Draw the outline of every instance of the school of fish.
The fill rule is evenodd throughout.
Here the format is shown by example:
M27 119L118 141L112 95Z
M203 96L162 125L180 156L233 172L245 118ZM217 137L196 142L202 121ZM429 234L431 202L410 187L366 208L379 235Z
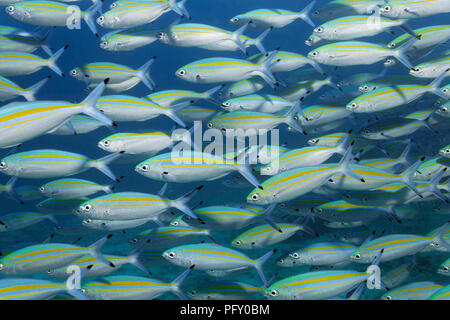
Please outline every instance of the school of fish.
M264 299L287 300L450 300L450 101L450 23L450 4L450 0L329 0L271 3L273 8L266 8L256 1L233 7L234 16L207 17L197 14L193 0L0 0L0 204L0 300L143 300L160 299L229 300ZM50 82L66 87L82 84L81 100L66 93L63 100L52 99ZM163 73L153 71L161 60L156 45L177 54ZM78 28L89 30L81 48L72 45L70 35ZM82 54L92 46L106 54L96 60ZM56 33L67 38L67 43L57 47L51 42ZM69 52L78 52L71 65L59 63ZM286 51L285 32L298 50ZM215 0L206 5L219 7L228 1ZM183 89L158 83L184 83ZM203 53L193 60L191 51Z

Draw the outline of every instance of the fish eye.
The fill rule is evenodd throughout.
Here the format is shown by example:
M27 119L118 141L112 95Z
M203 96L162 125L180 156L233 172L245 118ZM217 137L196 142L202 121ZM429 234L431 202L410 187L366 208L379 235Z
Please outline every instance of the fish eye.
M4 267L4 265L2 264L0 264L0 271L2 271Z
M212 123L208 123L207 126L208 128L212 128L213 126L213 124Z
M314 15L318 15L319 13L319 11L317 10L312 13Z
M163 32L159 32L157 35L158 38L162 38L164 35L164 33Z
M183 70L179 70L178 73L178 75L183 76L186 74L186 71L182 69Z
M1 161L0 164L0 169L4 169L7 168L7 163L3 161Z
M45 190L45 187L43 186L38 189L42 192L46 191Z
M314 51L310 54L315 57L316 56L318 56L319 52L318 51Z
M252 195L251 198L253 200L258 200L259 197L258 194L257 195L256 193Z
M105 41L103 42L102 42L101 46L103 47L107 47L108 43L109 42Z
M108 146L112 143L108 140L104 140L103 143L104 146Z
M135 238L131 240L132 243L136 243L139 241L137 240L139 239Z
M169 252L168 255L170 258L174 258L175 256L175 252Z
M280 208L285 208L286 206L286 204L285 203L281 203L280 206Z
M13 6L8 6L6 10L8 10L6 11L11 13L15 11L15 7Z
M392 43L388 45L389 48L393 48L396 47L396 43Z
M387 12L389 12L391 10L391 6L388 5L384 7L383 10Z
M231 106L231 103L229 102L224 102L223 105L226 106Z
M241 243L240 239L239 241L238 239L236 242L235 240L235 245L240 245Z
M317 213L322 213L323 211L323 209L321 208L319 208L317 209L316 210Z
M385 300L392 300L392 297L391 296L387 296L386 295Z
M51 274L53 272L50 268L48 271L47 269L47 274Z
M365 130L364 132L365 134L369 134L371 132L369 130Z
M323 27L319 27L315 29L314 32L321 33L325 30L324 29Z
M444 271L448 271L449 269L450 268L446 266L442 268Z
M84 289L84 288L80 290L83 294L86 294L87 293L87 289Z
M283 264L284 262L283 258L282 260L281 258L278 262L280 263L278 264Z
M415 72L419 72L423 69L419 68L413 68L412 70Z
M292 254L292 257L296 259L300 258L299 257L299 254L296 252Z
M271 292L270 290L270 295L275 296L279 295L278 294L278 291L276 290L272 290Z
M318 140L316 139L311 139L310 142L314 144L318 142Z
M355 254L357 255L354 255L355 260L356 259L360 259L361 255L359 254Z
M177 221L175 221L171 223L172 226L176 226L180 223Z
M444 93L447 93L448 92L448 88L446 88L442 89L443 94Z
M86 205L82 208L86 211L88 211L93 207L89 204Z
M357 104L356 103L352 103L350 106L350 108L356 108L357 106Z
M256 245L256 242L251 242L251 245L254 245L252 246Z
M117 3L115 2L110 5L110 9L116 8L117 7Z
M140 169L145 172L146 171L150 170L149 169L149 165L145 164L141 166Z
M446 153L450 153L450 149L445 149L444 152Z
M351 199L352 198L351 195L347 194L348 195L345 195L346 200L347 199Z
M74 69L75 70L73 70L70 72L72 76L77 75L78 71Z
M81 210L79 209L78 208L75 212L76 215L80 215L81 214ZM39 208L41 205L38 205Z
M236 17L231 20L234 22L240 21L239 20L239 18Z
M89 224L93 221L90 219L88 219L84 221L85 223Z
M197 295L196 294L196 291L192 291L189 293L193 296Z
M97 22L101 23L102 22L105 20L104 16L101 16L97 18Z

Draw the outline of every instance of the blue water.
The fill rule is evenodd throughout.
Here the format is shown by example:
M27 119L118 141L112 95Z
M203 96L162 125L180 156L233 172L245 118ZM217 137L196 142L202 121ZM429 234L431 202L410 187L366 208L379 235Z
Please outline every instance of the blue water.
M188 89L200 92L210 89L213 85L203 85L188 83L175 76L175 72L179 67L198 59L217 56L243 58L242 52L219 52L193 48L173 47L157 42L130 52L109 52L99 48L99 41L82 21L82 29L70 31L64 28L56 28L51 34L49 45L55 51L69 43L69 48L57 63L67 75L72 68L92 62L114 62L137 68L154 56L158 57L151 70L152 77L157 84L157 90L178 89ZM218 26L232 31L234 27L227 22L233 16L256 8L273 7L295 10L301 10L309 1L269 0L220 0L212 1L188 0L186 6L195 22ZM111 133L107 128L102 127L86 135L70 136L46 135L24 143L20 151L49 148L82 153L94 159L107 155L96 143ZM277 280L310 270L308 266L292 268L281 268L276 265L277 258L308 243L333 239L338 230L326 229L317 222L312 227L319 233L319 237L297 235L282 243L262 249L245 251L251 257L255 259L274 247L280 249L265 265L266 278ZM48 75L52 75L51 79L37 95L38 99L80 101L86 96L85 84L69 76L60 79L48 67L34 74L21 77L14 77L14 81L24 87L28 87ZM199 201L204 201L203 205L242 204L252 188L226 189L221 180L183 184L170 184L166 196L170 198L176 198L202 183L206 187L192 200L191 205L197 205ZM278 47L282 50L296 52L306 55L311 49L304 42L312 32L312 28L301 20L297 21L281 29L274 29L263 43L268 51ZM379 231L402 233L425 234L446 222L448 216L434 214L430 211L422 210L418 217L401 225L392 225L379 221L370 227ZM156 194L163 184L146 178L134 172L134 164L126 165L112 164L111 169L119 176L124 176L123 181L116 185L116 191L136 191ZM438 252L418 253L417 260L418 270L414 271L407 282L429 280L448 282L445 277L436 273L439 264L448 258L448 253ZM53 225L43 222L28 228L14 232L0 233L0 249L21 243L41 242L53 232ZM123 232L114 232L115 236L107 243L102 251L106 253L125 255L135 249L129 242L135 233L152 226L151 222L144 226ZM436 154L440 147L448 144L448 135L438 142L433 134L426 131L419 131L414 137L418 148L413 151L413 156ZM133 123L120 122L116 132L126 132L144 130L170 130L173 124L168 118L160 117L149 121ZM155 278L167 281L173 280L183 269L169 264L161 265L150 262L147 266ZM334 72L339 79L360 72L381 72L382 62L369 66L342 67L335 71L330 67L323 66L327 72ZM57 234L51 242L73 242L81 235L80 245L88 245L107 233L97 232L68 236ZM15 211L36 210L35 206L40 200L26 202L23 206L3 197L0 201L3 213ZM447 24L449 20L448 14L412 20L408 23L413 29L429 25ZM314 137L287 132L283 127L281 136L291 149L305 146L307 139ZM212 232L221 245L229 246L232 239L250 227L242 230ZM0 7L0 24L20 27L32 31L33 26L23 24L11 18ZM107 177L95 170L90 170L76 176L105 184L110 183ZM229 278L260 285L260 279L253 269L244 274L239 274ZM152 24L158 27L165 27L179 17L173 12L168 12ZM123 94L141 97L151 92L141 83ZM202 271L194 271L185 282L186 288L200 280L206 280L207 276ZM376 43L389 43L395 36L384 33L366 40ZM18 186L31 185L38 187L48 181L19 179ZM384 264L382 270L386 270L408 261L410 256ZM126 265L116 273L144 275L132 266ZM304 105L316 104L318 95L330 89L326 87L319 92L306 98ZM362 298L377 299L384 291L366 291ZM406 69L401 65L389 70L389 74L406 73ZM350 264L347 269L365 270L366 265ZM436 49L427 59L437 57L446 47ZM249 29L246 34L256 37L261 31ZM81 8L89 7L91 2L84 0L79 3ZM174 299L172 294L164 294L160 299ZM97 26L101 35L110 31ZM112 1L107 0L103 7L105 12ZM258 53L255 47L250 47L250 54ZM2 176L0 182L5 184L8 177ZM403 33L400 29L394 29L397 36ZM347 131L350 125L335 131ZM198 105L213 106L205 101ZM40 49L35 54L46 56ZM269 87L261 92L272 93ZM339 157L333 157L330 161L338 161ZM262 294L251 297L262 299ZM426 101L435 101L434 96ZM320 1L316 7L326 2ZM265 177L258 177L262 182ZM428 104L422 108L432 107ZM45 275L34 275L39 278Z

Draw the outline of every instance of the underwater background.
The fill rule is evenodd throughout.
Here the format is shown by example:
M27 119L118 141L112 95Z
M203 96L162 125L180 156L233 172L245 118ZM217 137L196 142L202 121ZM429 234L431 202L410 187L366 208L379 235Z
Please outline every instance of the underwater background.
M231 57L245 59L241 51L229 52L210 51L193 47L179 47L169 46L157 41L149 45L130 51L119 52L107 51L100 48L100 38L95 37L83 21L80 30L70 30L60 27L53 30L48 43L53 52L68 44L69 48L58 61L58 66L66 73L66 78L57 77L48 67L28 76L14 77L14 81L25 88L48 76L53 76L37 95L38 100L54 100L81 101L87 96L86 85L69 75L69 71L75 67L98 61L112 62L138 68L153 56L158 56L149 73L157 84L156 91L172 89L185 89L203 92L215 86L189 83L175 76L175 70L195 60L210 57ZM186 7L192 17L192 22L208 24L230 30L236 29L228 22L231 17L256 8L273 7L300 11L309 1L277 0L187 0ZM301 266L290 268L280 268L276 263L280 257L301 246L319 241L338 239L349 229L331 229L325 227L318 218L310 227L319 235L315 237L300 232L284 242L266 248L241 251L256 259L274 247L278 249L275 255L266 262L264 269L267 279L279 280L289 276L309 271L311 266ZM191 207L203 202L200 206L242 204L253 187L249 185L243 188L228 188L223 183L228 177L213 181L178 184L170 182L165 197L177 198L199 185L205 186L190 203ZM49 134L27 142L20 147L20 151L49 148L81 153L95 160L108 154L96 146L99 141L112 133L109 129L103 126L87 134L61 136ZM374 229L379 233L403 233L424 235L444 224L449 218L448 214L437 214L434 208L439 205L433 202L418 208L416 217L403 219L401 224L379 219L369 225L368 236ZM304 44L314 29L300 19L283 28L272 30L263 42L267 52L278 48L306 55L312 48ZM0 251L7 252L12 248L19 248L29 243L42 242L54 232L54 225L46 221L21 230L0 233ZM123 176L122 182L115 184L115 192L132 191L156 194L164 183L147 179L133 170L136 163L124 164L114 163L109 166L117 176ZM436 272L440 264L448 258L448 251L418 252L416 266L407 281L441 281L448 284L448 278ZM437 134L424 129L413 134L414 143L411 158L436 155L439 149L448 143L448 130L441 128ZM152 227L153 221L137 228L112 232L114 235L102 249L102 253L122 255L127 255L136 248L130 242L136 233ZM82 237L76 244L86 246L110 232L94 231L83 227L74 219L73 231L70 226L56 232L51 242L73 242ZM154 278L170 282L184 269L171 264L163 258L144 253L142 259ZM170 130L174 124L169 118L159 117L143 122L120 122L115 132L129 132L147 130ZM364 72L379 73L384 66L380 63L368 66L340 67L336 70L332 67L321 65L337 81L353 74ZM305 135L289 131L282 125L279 139L290 148L299 148L307 145L307 140L332 131ZM23 206L3 196L0 200L2 214L15 211L35 211L37 204L45 198L26 201ZM449 14L442 14L408 21L413 29L429 25L449 24ZM231 240L245 230L211 232L220 245L231 247ZM255 285L261 285L261 281L254 269L250 268L245 272L227 277ZM110 185L110 180L97 170L89 170L75 177ZM33 26L21 23L11 18L0 7L0 24L33 30ZM182 287L187 290L196 283L210 279L203 271L194 270ZM400 29L392 28L396 35L385 33L363 40L378 43L387 43L404 32ZM346 132L353 127L356 132L367 118L363 116L344 123L334 131ZM179 17L172 11L165 14L155 21L151 26L164 28ZM437 98L430 94L415 103L411 108L423 109L432 108ZM303 101L303 107L314 104L320 104L320 95L333 89L325 86L320 91L309 96ZM148 88L141 83L123 94L141 97L151 94ZM409 261L413 258L409 256L382 264L382 272ZM49 180L35 180L19 179L17 186L32 186L37 188ZM130 265L125 265L117 273L145 276L141 271ZM377 299L383 294L384 290L365 290L362 299ZM406 74L407 70L401 64L388 69L388 74ZM449 47L444 45L436 48L425 60L438 57ZM342 268L353 270L366 270L366 265L353 263ZM63 224L74 215L56 215L57 220ZM248 28L244 34L256 37L262 31ZM402 152L404 145L399 145L389 156L397 156ZM90 6L90 1L84 0L76 3L82 8ZM167 293L157 299L175 299L174 295ZM97 25L100 36L110 31ZM198 101L195 105L215 106L206 101ZM259 93L276 93L267 86ZM328 162L338 162L341 156L334 155ZM250 55L258 53L256 47L249 47ZM106 0L103 6L104 13L112 1ZM250 299L264 299L263 294L256 294ZM6 183L9 177L1 175L0 183ZM39 49L34 53L45 57L45 52ZM383 153L377 152L372 157L383 157ZM47 275L33 275L37 278L47 278ZM192 243L210 240L200 238ZM318 1L316 8L327 2ZM260 181L266 180L265 176L257 176ZM275 216L284 215L278 211Z

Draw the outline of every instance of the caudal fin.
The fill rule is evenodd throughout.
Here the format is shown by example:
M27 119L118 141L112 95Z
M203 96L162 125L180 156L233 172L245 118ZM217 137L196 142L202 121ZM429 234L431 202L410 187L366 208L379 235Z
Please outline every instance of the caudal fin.
M114 268L115 268L115 265L104 257L102 253L100 251L101 247L112 237L112 234L110 234L106 236L97 241L90 246L89 247L89 254L91 255L97 260L101 262Z
M101 158L96 160L92 160L89 162L89 166L97 169L106 175L113 180L117 182L121 182L120 181L114 174L110 169L108 166L109 164L120 157L125 152L121 151L123 152L117 152Z
M101 122L110 127L113 126L117 126L117 125L97 109L96 106L97 101L102 94L106 86L109 81L109 78L107 78L94 89L82 102L83 108L82 113L83 113Z
M449 100L449 98L445 93L441 91L440 87L443 80L450 76L450 67L443 72L435 79L433 81L429 86L429 92L433 93L442 98L446 100Z
M188 299L185 295L181 289L182 284L190 273L191 273L192 269L194 269L195 265L192 265L174 280L170 283L170 288L173 293L177 295L180 299L184 300L188 300Z
M48 76L48 77L42 80L30 87L26 89L23 95L27 101L35 101L35 95L47 82L51 77L52 76Z
M195 219L199 219L198 218L195 214L187 205L187 204L203 187L203 185L198 187L172 202L173 207L174 207L179 210L191 217Z
M96 26L95 21L95 14L99 11L101 11L104 0L96 0L93 5L86 10L83 14L82 16L84 20L92 32L96 37L99 37Z
M315 27L315 25L313 21L311 19L309 15L316 3L316 0L314 0L309 4L301 11L298 14L298 18L301 19L310 25L310 26Z
M409 69L412 69L413 67L406 55L407 51L418 39L416 38L412 38L402 45L397 49L390 49L392 53L392 57L393 56L400 62Z
M304 134L305 135L308 133L303 129L299 123L297 114L299 114L306 120L306 116L303 112L301 108L301 104L304 99L304 96L303 96L295 102L295 103L287 113L284 119L284 122L288 125L295 130Z
M150 76L150 69L157 57L155 56L154 56L142 66L138 69L137 77L141 80L143 84L147 86L150 90L154 91L155 83Z
M51 69L60 76L63 77L65 77L64 73L61 70L57 65L56 62L65 51L68 47L68 45L65 46L57 51L56 53L47 60L48 62L48 67Z
M264 274L263 267L265 263L277 250L278 249L274 249L269 252L265 254L261 257L257 259L254 265L254 266L258 273L260 277L263 282L264 286L267 287L268 283Z

